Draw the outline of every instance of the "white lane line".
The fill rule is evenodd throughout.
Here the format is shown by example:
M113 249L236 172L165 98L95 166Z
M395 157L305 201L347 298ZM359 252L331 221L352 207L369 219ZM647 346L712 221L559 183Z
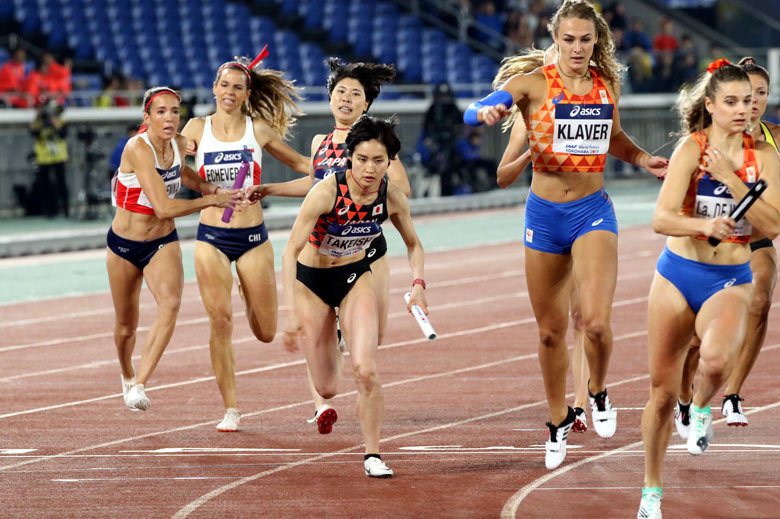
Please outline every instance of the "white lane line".
M50 482L76 483L87 482L104 482L109 481L113 482L128 481L161 481L184 480L229 480L236 479L238 476L183 476L181 477L128 477L106 478L65 478L51 479Z
M198 508L210 500L232 489L254 480L303 465L312 463L333 456L347 452L351 452L363 447L363 443L333 452L298 461L249 476L215 489L182 507L172 518L181 519L187 517ZM442 430L504 415L510 413L546 404L546 400L538 401L458 421L400 434L382 439L379 443L384 443L404 438ZM608 384L610 388L640 380L649 379L649 375L643 375ZM565 396L570 399L575 394L571 393ZM538 356L535 354L527 356L532 358Z
M563 466L543 476L524 486L506 501L501 513L501 519L515 519L518 507L527 496L542 485L558 476L584 465L599 460L640 447L643 441L639 441L592 457L585 458L576 462ZM771 404L757 408L751 411L745 411L745 415L750 415L780 406L780 400ZM772 350L780 347L780 344L776 344L769 347L763 348L762 351ZM713 424L719 424L725 422L726 418L722 418L713 422ZM643 378L649 378L648 374ZM611 384L611 387L617 384Z

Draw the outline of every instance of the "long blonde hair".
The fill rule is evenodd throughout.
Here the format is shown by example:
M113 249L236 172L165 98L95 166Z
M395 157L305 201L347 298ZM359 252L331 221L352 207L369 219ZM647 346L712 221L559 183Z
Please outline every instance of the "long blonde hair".
M531 72L544 65L552 60L551 56L555 46L551 46L545 50L537 49L533 47L529 49L524 53L504 58L501 63L500 67L492 83L493 90L498 90L512 77L519 74L526 74ZM511 114L506 118L502 124L502 131L506 132L511 128L517 118L520 114L516 104L511 107Z
M547 27L552 36L556 36L562 20L572 18L587 20L593 22L597 33L597 41L594 47L591 60L600 75L613 85L619 84L626 67L617 60L615 56L616 47L609 26L601 14L595 9L591 3L585 0L565 0L555 13Z
M742 67L728 63L715 68L716 61L708 67L712 72L706 71L700 75L695 84L684 86L679 95L675 106L680 116L681 131L677 135L684 137L708 127L712 124L712 117L705 107L705 97L714 100L721 82L744 81L750 84L750 79Z
M247 76L246 85L249 91L249 98L242 108L243 113L252 117L262 119L284 139L288 137L297 117L301 113L296 103L302 99L299 90L292 81L285 79L281 71L267 69L249 68L250 62L249 58L243 57L236 57L233 61L225 63L218 69L215 82L216 83L224 69L237 69Z

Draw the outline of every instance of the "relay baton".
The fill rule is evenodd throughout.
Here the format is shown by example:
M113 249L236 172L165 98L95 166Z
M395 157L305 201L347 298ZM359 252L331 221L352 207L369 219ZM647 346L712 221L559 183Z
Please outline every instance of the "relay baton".
M762 179L759 179L752 187L742 200L738 203L730 213L729 217L738 222L745 214L753 204L761 195L765 190L767 186L766 182ZM708 237L708 243L713 246L717 246L722 240L712 237Z
M243 184L247 173L249 169L249 162L243 162L238 172L235 180L233 185L233 189L239 189ZM229 207L224 210L222 217L222 222L229 223L232 217L233 212L233 208Z
M423 333L429 340L433 340L438 336L427 317L419 305L415 304L411 306L412 313ZM407 292L404 296L405 301L408 304L412 293Z

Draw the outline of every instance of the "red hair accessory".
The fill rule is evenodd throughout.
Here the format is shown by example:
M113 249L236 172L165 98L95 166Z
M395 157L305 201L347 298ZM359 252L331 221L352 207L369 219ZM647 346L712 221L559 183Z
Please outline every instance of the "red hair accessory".
M720 68L725 65L731 65L731 64L728 60L724 58L721 58L714 61L708 65L707 70L708 73L714 73L714 71Z
M144 111L148 112L150 106L153 100L157 97L164 94L168 94L173 95L178 99L180 100L180 98L178 94L172 90L168 89L165 89L158 92L151 96L146 105Z
M220 66L217 72L218 78L224 68L228 67L234 67L240 69L247 77L251 86L251 77L250 70L254 68L258 64L269 55L268 47L267 43L257 56L252 61L248 67L237 61L233 61L227 62Z

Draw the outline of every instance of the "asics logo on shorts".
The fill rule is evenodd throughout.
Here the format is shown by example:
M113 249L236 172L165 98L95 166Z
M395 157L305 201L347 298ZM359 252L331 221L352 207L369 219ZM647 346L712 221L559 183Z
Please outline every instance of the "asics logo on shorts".
M733 286L736 281L736 278L732 278L725 283L724 283L723 287L726 288Z
M164 246L166 244L161 244L158 246L158 250L161 250Z
M347 280L347 283L350 284L356 279L357 275L356 273L352 273Z
M129 248L121 247L117 247L120 252L124 253L128 253L130 250Z
M603 218L599 218L590 225L595 226L597 226L603 222Z
M215 240L215 239L214 235L207 233L205 233L205 237L210 240Z
M376 252L376 250L377 249L373 248L372 249L371 248L367 254L367 257L370 258L374 256Z

